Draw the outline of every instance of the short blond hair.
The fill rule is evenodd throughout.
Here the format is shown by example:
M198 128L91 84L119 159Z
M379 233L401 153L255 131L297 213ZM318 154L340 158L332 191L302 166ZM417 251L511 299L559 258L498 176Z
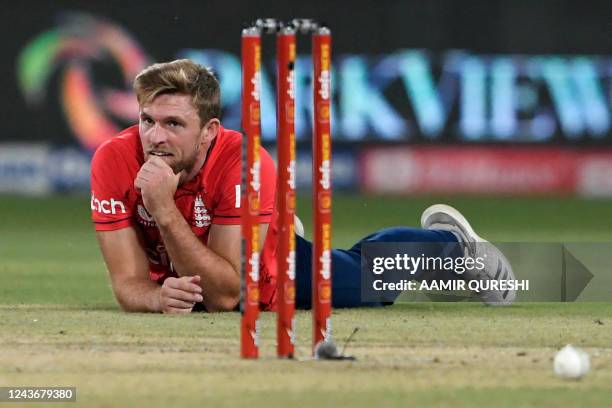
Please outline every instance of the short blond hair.
M133 86L138 102L141 106L150 103L159 95L176 93L190 95L194 106L198 111L202 127L212 118L220 118L221 105L220 98L220 85L212 70L195 63L187 59L181 59L174 61L154 64L146 68L137 75L134 81Z

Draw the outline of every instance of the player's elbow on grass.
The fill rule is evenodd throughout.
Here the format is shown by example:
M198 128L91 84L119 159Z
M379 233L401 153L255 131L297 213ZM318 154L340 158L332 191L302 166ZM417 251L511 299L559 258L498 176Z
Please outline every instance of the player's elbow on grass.
M133 313L146 311L145 310L141 310L141 308L135 306L125 299L122 298L118 296L115 296L118 304L123 312Z
M239 301L239 295L235 296L222 296L218 298L211 302L204 302L207 312L229 312L234 310L237 308Z
M114 295L116 300L122 311L127 312L162 312L160 297L161 287L152 282L133 282L128 281L118 282L112 285Z
M213 282L208 281L208 285L204 284L202 287L204 295L204 299L203 304L208 312L226 312L236 310L240 300L240 265L225 269L226 272L223 277Z
M120 308L123 312L133 313L144 312L149 312L162 311L160 310L154 310L143 304L135 304L132 300L127 298L127 296L122 296L115 292L115 298Z

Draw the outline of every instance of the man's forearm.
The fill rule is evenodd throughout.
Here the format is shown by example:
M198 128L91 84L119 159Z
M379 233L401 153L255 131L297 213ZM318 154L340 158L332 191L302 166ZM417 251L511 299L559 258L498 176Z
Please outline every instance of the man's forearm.
M179 276L199 275L201 279L201 284L203 291L204 304L209 311L217 311L230 310L234 308L239 298L239 292L240 278L238 273L228 261L207 247L196 237L178 209L174 209L165 213L163 217L156 219L161 235L175 270Z
M127 312L161 312L160 295L161 287L156 283L148 279L132 278L134 279L123 280L117 285L113 284L113 289L117 300L123 310Z

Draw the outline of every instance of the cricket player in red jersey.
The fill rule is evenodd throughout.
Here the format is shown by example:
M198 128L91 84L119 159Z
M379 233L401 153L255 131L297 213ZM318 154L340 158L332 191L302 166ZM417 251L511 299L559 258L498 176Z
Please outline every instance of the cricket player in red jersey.
M218 81L210 71L187 59L149 66L135 78L134 87L140 108L140 123L125 130L100 146L93 157L91 181L91 210L99 245L109 272L115 297L125 311L143 312L188 313L193 310L220 311L235 310L240 294L241 227L240 222L241 134L221 127L220 119L220 93ZM361 240L349 250L333 249L332 254L333 306L340 307L371 305L360 301L360 247L362 242L425 242L445 244L460 243L471 256L477 256L475 242L483 241L456 210L446 206L433 206L422 214L422 229L398 227L381 230ZM262 147L261 156L260 221L263 252L261 258L260 296L262 309L271 311L275 306L275 251L277 239L273 222L276 175L273 160ZM296 305L307 308L310 303L310 243L301 237L296 237ZM493 247L484 279L513 278L512 270L502 254ZM508 304L514 300L514 292L488 291L479 294L485 303ZM452 256L463 257L463 249ZM459 279L456 275L444 279ZM417 273L415 279L423 278Z
M190 312L195 303L202 303L208 311L232 310L238 302L240 281L240 228L241 134L223 128L220 123L220 99L218 83L211 73L188 61L179 61L171 65L154 65L140 74L134 85L140 106L140 123L125 130L96 150L92 163L92 212L99 244L110 274L114 293L121 306L128 311ZM261 226L263 238L271 221L274 205L275 171L273 161L262 148ZM262 290L262 301L271 305L273 291ZM197 93L192 92L194 82L198 86Z

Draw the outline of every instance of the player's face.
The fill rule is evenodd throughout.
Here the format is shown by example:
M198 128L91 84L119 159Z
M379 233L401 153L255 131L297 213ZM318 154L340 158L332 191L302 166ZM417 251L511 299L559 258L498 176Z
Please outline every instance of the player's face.
M145 161L153 155L161 157L173 170L175 175L184 170L188 175L192 172L196 163L202 163L207 150L215 136L219 124L217 119L212 119L202 127L197 110L191 101L191 96L183 94L162 94L154 99L151 103L140 107L140 117L139 128Z

